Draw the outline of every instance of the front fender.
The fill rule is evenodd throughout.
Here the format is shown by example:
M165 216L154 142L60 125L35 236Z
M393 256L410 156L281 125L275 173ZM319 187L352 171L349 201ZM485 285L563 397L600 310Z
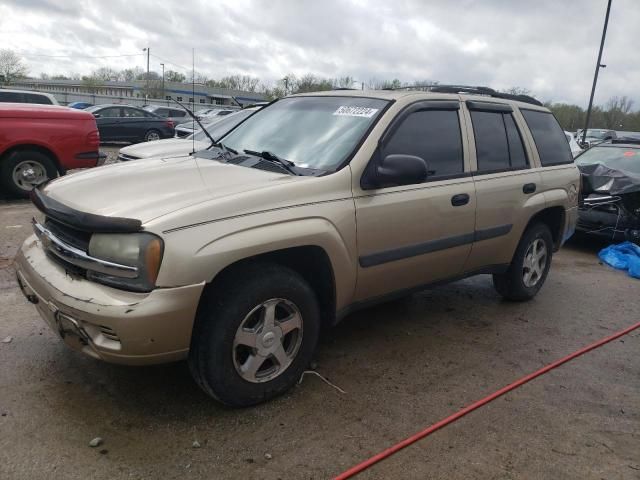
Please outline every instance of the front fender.
M286 212L281 211L250 217L254 220L260 218L260 224L256 225L247 224L246 216L169 234L165 242L165 253L157 285L162 286L171 286L197 283L203 281L210 282L225 268L239 261L267 253L296 247L313 246L322 248L329 258L334 273L337 309L349 303L353 297L357 275L355 235L355 213L343 210L331 219L326 217L310 216L286 219Z

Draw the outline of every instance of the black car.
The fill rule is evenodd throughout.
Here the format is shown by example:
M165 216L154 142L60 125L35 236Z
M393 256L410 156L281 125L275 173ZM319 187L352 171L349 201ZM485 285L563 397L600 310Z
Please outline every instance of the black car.
M582 173L582 199L578 214L577 231L615 241L629 240L640 244L640 143L620 143L615 140L611 143L600 144L587 150L576 158L576 163Z
M173 121L159 116L144 109L126 105L99 105L86 109L96 117L96 121L101 141L127 141L135 143L143 141L150 141L173 137L175 130Z

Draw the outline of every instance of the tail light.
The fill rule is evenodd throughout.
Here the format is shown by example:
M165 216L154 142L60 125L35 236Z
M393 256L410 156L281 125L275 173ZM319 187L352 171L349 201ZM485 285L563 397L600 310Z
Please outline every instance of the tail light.
M166 126L172 129L175 127L175 123L171 120L166 120L165 125L166 123Z
M100 139L99 132L98 130L94 130L87 135L87 143L92 146L97 148L99 147Z

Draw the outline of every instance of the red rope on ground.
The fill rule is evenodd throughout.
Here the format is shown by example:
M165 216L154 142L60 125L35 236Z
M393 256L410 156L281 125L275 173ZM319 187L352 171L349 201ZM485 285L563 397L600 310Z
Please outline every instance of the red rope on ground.
M640 322L602 339L548 365L506 386L484 398L479 400L438 422L394 445L336 476L334 480L346 480L360 473L375 464L389 457L404 448L428 436L438 430L456 421L471 412L487 404L501 396L548 372L586 353L640 328Z

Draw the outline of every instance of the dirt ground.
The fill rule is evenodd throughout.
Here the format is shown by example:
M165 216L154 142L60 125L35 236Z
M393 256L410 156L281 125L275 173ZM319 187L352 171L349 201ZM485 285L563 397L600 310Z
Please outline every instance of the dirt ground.
M205 396L191 380L185 363L139 368L115 366L92 360L67 349L39 318L34 307L25 301L14 280L11 260L21 242L30 234L29 220L34 210L26 201L0 201L0 341L11 335L11 343L0 343L0 479L326 479L524 375L640 319L640 282L599 264L595 253L601 245L574 241L556 255L548 281L536 299L523 305L501 302L487 275L465 280L354 314L324 337L317 354L317 371L347 393L343 394L311 375L290 393L268 404L241 410L226 409ZM640 330L588 354L516 390L377 465L358 477L364 479L640 479ZM105 443L97 449L87 445L95 437L102 437Z

